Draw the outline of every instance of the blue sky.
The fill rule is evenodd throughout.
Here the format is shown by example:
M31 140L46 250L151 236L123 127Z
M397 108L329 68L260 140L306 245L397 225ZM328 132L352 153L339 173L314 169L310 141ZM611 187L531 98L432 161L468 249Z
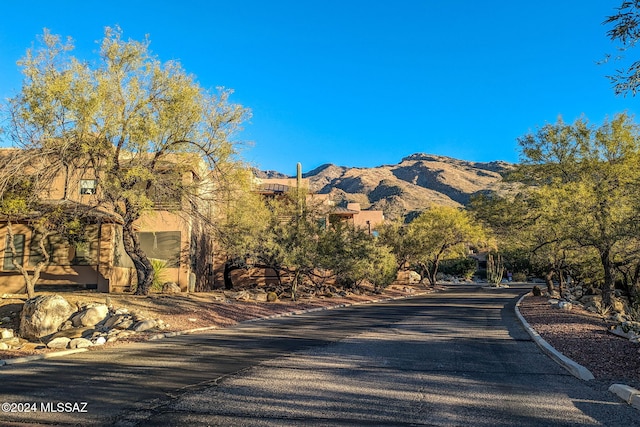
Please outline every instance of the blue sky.
M606 75L615 72L614 64L596 65L608 53L616 53L601 22L620 4L619 0L539 0L532 2L501 0L387 0L258 1L254 0L108 1L5 1L0 22L0 96L3 100L19 91L21 76L15 63L46 26L54 33L74 38L77 57L91 58L106 26L120 25L126 38L141 39L148 33L153 51L162 61L176 59L207 88L221 86L235 90L232 100L252 109L253 117L238 138L246 143L242 157L259 167L294 174L296 162L302 162L304 172L326 163L365 167L396 163L403 157L418 152L445 155L472 161L519 160L516 138L562 116L569 122L583 114L596 124L618 112L637 113L638 98L615 96Z

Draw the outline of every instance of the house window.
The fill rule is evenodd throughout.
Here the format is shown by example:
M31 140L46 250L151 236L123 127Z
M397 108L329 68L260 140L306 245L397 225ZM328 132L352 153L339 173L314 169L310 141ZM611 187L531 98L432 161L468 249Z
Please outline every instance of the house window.
M96 194L96 180L94 179L82 179L84 180L80 180L80 194L83 195L91 195Z
M11 250L10 239L9 235L6 236L5 253L3 267L4 270L16 270L16 268L13 261L15 260L16 264L23 265L24 258L25 236L24 234L14 234L13 238L16 251L15 258L13 255Z
M181 244L181 231L164 231L162 232L142 232L138 233L139 236L141 249L144 251L148 258L152 258L166 261L166 267L173 268L179 267Z

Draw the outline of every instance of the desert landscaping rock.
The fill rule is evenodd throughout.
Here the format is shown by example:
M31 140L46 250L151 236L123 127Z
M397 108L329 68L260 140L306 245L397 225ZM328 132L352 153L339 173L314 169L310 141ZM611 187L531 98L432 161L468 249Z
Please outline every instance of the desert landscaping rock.
M254 300L257 302L267 302L267 293L265 292L256 292L254 295Z
M180 286L173 282L167 282L163 284L162 291L163 294L172 294L181 293L181 291Z
M82 337L87 335L91 335L96 329L89 327L84 327L82 328L77 328L65 329L58 332L52 335L52 338L60 337L64 337L72 339Z
M10 349L15 347L19 347L21 345L20 340L18 337L12 337L8 338L5 338L1 340L0 341L6 348L4 349Z
M95 304L97 305L90 306L73 317L72 321L74 326L78 327L81 326L87 327L88 326L93 326L105 320L109 312L107 305L103 304Z
M144 320L137 323L133 326L133 330L137 332L143 332L154 328L157 324L155 320L147 319L149 320Z
M93 345L91 341L87 339L83 338L75 338L71 340L70 340L68 345L70 349L74 349L85 348L91 347Z
M47 347L51 349L63 349L67 348L71 339L67 337L56 337L47 343Z
M22 310L21 315L19 334L22 338L35 340L52 334L58 331L59 327L66 321L75 310L64 298L58 295L52 295L46 296L42 295L26 301Z

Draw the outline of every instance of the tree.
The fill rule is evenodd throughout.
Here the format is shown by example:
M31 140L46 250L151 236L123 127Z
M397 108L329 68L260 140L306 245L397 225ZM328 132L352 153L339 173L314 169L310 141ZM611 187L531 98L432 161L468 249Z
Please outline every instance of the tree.
M640 135L637 127L626 114L619 114L596 129L582 118L571 125L564 123L561 119L519 139L523 155L523 162L519 172L521 180L536 186L543 207L547 208L547 225L559 225L553 231L558 234L556 241L572 241L584 250L596 250L603 275L603 302L611 306L616 278L616 268L630 262L638 256L637 251L628 252L629 247L635 247L639 236L640 214L638 187L640 180Z
M318 249L318 266L333 273L336 279L336 283L346 287L359 287L365 280L372 284L376 290L381 290L393 282L397 276L396 258L391 249L381 241L370 235L367 231L342 222L337 222L327 229L323 230L319 236Z
M122 218L124 248L137 269L137 294L147 294L153 281L153 267L141 247L134 225L141 215L162 202L203 221L209 220L204 204L212 202L221 192L226 177L235 162L236 147L231 138L249 112L239 105L228 102L231 91L220 89L213 94L200 87L193 76L187 74L177 62L162 63L151 54L148 41L123 40L119 28L106 28L96 64L91 65L72 56L73 44L45 31L38 48L28 50L26 55L19 63L25 77L21 92L10 101L12 124L10 131L17 146L27 149L55 152L64 165L85 163L95 171L98 178L97 192L100 202Z
M234 185L229 185L225 190L225 198L219 203L220 207L216 221L218 225L215 229L216 241L227 258L225 262L223 275L226 290L234 287L231 277L231 271L248 267L248 263L251 258L255 258L254 254L259 244L270 236L273 223L273 211L261 195L253 190L252 185L253 173L247 169L238 169L232 181Z
M611 40L620 44L617 50L624 51L633 48L640 39L640 0L623 0L616 13L607 17L603 24L610 24L614 26L606 33ZM608 76L614 85L615 94L626 94L630 92L634 97L640 85L640 61L633 61L616 72L615 76ZM616 61L624 61L624 57L620 56L615 58Z
M483 228L479 225L474 223L472 217L465 211L451 207L439 206L434 206L425 211L408 225L407 236L411 253L408 258L410 262L415 264L421 269L421 275L426 276L432 286L436 284L436 278L440 261L446 257L457 257L467 254L469 246L480 245L486 243L487 237Z

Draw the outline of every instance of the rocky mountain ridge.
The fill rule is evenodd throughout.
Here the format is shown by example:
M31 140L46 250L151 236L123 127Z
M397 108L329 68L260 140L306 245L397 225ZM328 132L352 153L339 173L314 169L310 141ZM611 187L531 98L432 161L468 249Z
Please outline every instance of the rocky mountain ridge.
M325 164L306 173L302 176L308 179L311 192L332 195L337 202L359 202L363 208L384 210L387 217L395 217L421 211L432 205L462 206L467 205L473 195L485 192L504 193L512 187L502 182L502 175L514 166L502 161L484 162L472 162L444 156L416 153L404 158L397 164L385 165L369 168L358 168ZM285 175L271 171L262 173L262 177L285 177Z

